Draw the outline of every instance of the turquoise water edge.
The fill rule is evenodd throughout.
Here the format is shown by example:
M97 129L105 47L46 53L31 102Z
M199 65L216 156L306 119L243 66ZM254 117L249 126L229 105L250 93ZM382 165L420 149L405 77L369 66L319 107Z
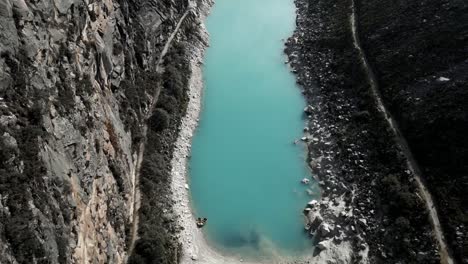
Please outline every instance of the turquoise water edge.
M189 168L192 207L196 216L209 218L203 230L211 246L226 254L240 255L246 258L268 258L278 254L291 256L304 253L312 247L311 240L304 231L302 210L308 201L319 196L318 187L313 179L309 186L301 185L300 180L311 175L306 165L304 146L292 144L294 140L301 137L304 124L301 113L306 103L295 83L295 79L284 63L283 40L290 36L294 30L295 8L292 0L217 0L207 20L207 28L210 35L210 46L206 52L204 74L205 88L200 122L193 141L191 158ZM310 196L306 191L309 187L316 195Z

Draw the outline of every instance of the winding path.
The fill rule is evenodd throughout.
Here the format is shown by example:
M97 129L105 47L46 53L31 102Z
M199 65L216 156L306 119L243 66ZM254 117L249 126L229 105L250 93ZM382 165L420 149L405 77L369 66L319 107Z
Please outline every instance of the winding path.
M131 208L133 219L131 228L130 233L131 238L128 251L127 257L131 256L135 243L138 238L138 230L139 218L138 211L140 207L141 198L139 186L139 181L140 171L143 159L148 128L147 121L151 116L157 103L161 89L157 85L153 92L153 94L149 109L146 115L143 120L142 136L145 140L141 143L138 148L138 152L134 174L132 177L133 185L133 203ZM188 0L189 4L187 9L179 20L175 28L169 37L163 49L155 66L156 72L160 73L164 70L161 66L165 56L167 53L171 45L174 38L178 32L185 19L193 9L192 1Z
M394 134L396 143L401 148L407 159L407 163L408 167L412 172L417 183L421 194L426 204L427 209L429 212L430 220L432 224L436 238L439 244L440 249L441 263L444 264L453 264L454 262L450 254L441 226L437 211L430 193L424 183L421 177L421 171L417 163L414 158L406 140L400 130L394 118L386 108L383 102L374 73L369 64L360 42L357 30L357 24L355 12L355 1L351 0L351 12L350 21L354 46L359 53L362 63L370 82L372 94L377 104L379 111L383 114Z

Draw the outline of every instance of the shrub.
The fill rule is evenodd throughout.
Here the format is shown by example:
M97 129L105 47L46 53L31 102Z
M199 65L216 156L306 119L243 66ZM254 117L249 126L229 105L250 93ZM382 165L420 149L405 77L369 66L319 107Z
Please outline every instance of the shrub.
M149 122L149 126L153 131L158 132L159 132L165 129L169 126L170 117L166 110L159 108L154 111L154 112L152 116L150 117Z
M398 195L398 200L402 210L406 210L408 212L406 213L411 213L412 210L416 208L418 204L418 200L417 196L411 193L404 191L406 192L400 192Z
M170 65L166 67L164 75L164 79L165 81L164 86L168 91L171 95L175 96L179 100L183 98L184 92L184 84L180 70L178 70L175 66L171 65Z
M171 114L176 112L178 109L178 102L173 96L169 95L161 94L160 96L157 104L158 108L161 108L165 110L169 113Z
M153 153L152 155L145 157L144 161L143 162L140 174L143 179L147 179L154 182L159 182L165 178L164 171L165 167L167 166L163 156L161 154L157 153Z
M166 250L163 245L164 241L164 237L157 237L154 239L147 239L143 238L138 240L136 244L135 249L136 253L140 255L148 261L145 263L168 263L166 257L167 255Z
M77 77L75 78L76 86L76 94L80 96L81 97L83 97L87 95L91 95L93 93L94 89L93 84L89 75L85 75L80 81L79 77Z
M392 196L399 192L401 188L401 184L396 175L390 174L382 179L381 181L382 185L382 189L389 195Z
M35 126L36 126L40 125L42 121L43 109L37 100L34 105L28 111L28 119L31 124Z
M135 253L131 255L128 261L128 264L146 264L147 262L145 258L144 258L140 255L136 253Z
M409 229L410 227L410 223L408 219L404 217L398 217L395 222L395 224L400 231L405 231Z
M71 86L67 84L59 84L58 87L58 99L56 103L55 104L58 110L63 114L67 113L68 112L72 113L75 107L75 95L73 90Z

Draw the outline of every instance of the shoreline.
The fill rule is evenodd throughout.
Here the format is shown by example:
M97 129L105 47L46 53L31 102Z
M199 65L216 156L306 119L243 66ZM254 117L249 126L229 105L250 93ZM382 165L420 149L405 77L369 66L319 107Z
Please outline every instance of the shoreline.
M178 215L177 219L177 223L181 228L178 234L178 239L181 244L182 252L180 258L180 263L185 264L195 263L214 264L238 264L287 263L302 263L302 261L310 261L311 255L307 254L299 259L284 258L253 261L247 261L240 257L225 255L210 246L203 233L196 225L195 216L193 215L189 192L188 161L191 151L191 142L198 125L199 117L202 107L202 97L204 86L202 69L205 51L208 47L209 40L209 36L204 23L211 7L214 4L212 0L207 0L202 7L196 23L200 23L200 41L193 43L191 49L190 67L192 72L190 77L188 93L190 98L185 115L181 121L179 134L175 143L171 165L171 175L172 177L171 188L174 212Z
M210 246L201 229L197 228L192 210L189 191L188 161L191 151L191 142L197 127L202 106L202 96L204 87L202 67L206 48L208 48L209 36L204 23L211 7L214 3L208 0L203 7L200 7L201 11L196 23L200 23L200 35L201 41L192 44L192 48L190 63L191 73L188 92L190 98L185 115L182 119L180 126L180 131L175 144L171 166L172 181L171 186L174 212L178 215L177 222L181 229L178 235L178 239L181 244L182 252L179 263L186 264L195 263L218 264L236 264L245 263L250 264L273 263L295 263L299 264L306 263L324 263L328 261L342 261L339 263L349 263L352 258L352 245L347 241L338 244L332 243L327 244L327 250L323 250L314 256L315 247L311 247L309 253L297 258L288 257L264 260L257 260L253 262L247 261L240 257L225 255ZM325 223L334 221L329 221L330 216L337 216L344 209L343 202L336 204L336 200L328 196L322 196L318 203L330 209L320 210L321 215L325 217ZM295 27L290 37L294 36L299 28ZM296 5L296 21L298 17L298 9ZM309 126L309 122L305 121L303 126ZM305 165L312 171L310 164ZM319 186L322 190L328 186ZM311 158L307 152L307 159ZM304 133L306 137L310 133ZM285 51L286 56L290 55Z

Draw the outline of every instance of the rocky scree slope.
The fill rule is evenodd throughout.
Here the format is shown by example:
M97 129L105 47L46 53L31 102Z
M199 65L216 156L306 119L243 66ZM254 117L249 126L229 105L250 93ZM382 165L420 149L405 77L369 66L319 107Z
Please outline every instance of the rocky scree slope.
M122 263L126 261L130 229L136 211L134 207L138 181L136 166L140 144L147 141L141 136L143 124L148 116L153 153L145 153L142 171L153 165L146 162L150 154L159 153L157 165L151 167L152 178L144 177L140 185L143 195L152 193L141 205L146 216L140 218L140 237L143 242L150 240L142 234L151 229L160 231L146 245L145 252L133 258L142 263L153 261L160 263L175 263L177 242L172 233L178 229L170 220L170 204L164 194L169 189L167 167L170 161L172 134L176 134L178 122L186 104L185 84L189 74L186 64L191 43L197 41L197 24L192 23L196 12L192 12L176 37L164 61L162 73L157 73L154 66L168 38L190 3L184 0L143 1L121 0L86 1L64 0L29 1L19 0L0 0L0 263ZM157 101L154 112L150 112L150 103Z

